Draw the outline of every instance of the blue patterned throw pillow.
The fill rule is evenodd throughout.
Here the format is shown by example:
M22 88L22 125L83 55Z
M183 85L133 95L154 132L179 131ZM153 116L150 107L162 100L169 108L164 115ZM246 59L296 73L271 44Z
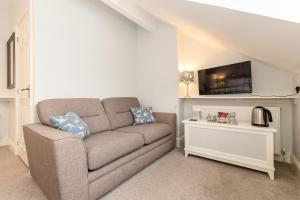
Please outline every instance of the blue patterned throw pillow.
M87 125L76 113L70 112L62 116L53 116L49 117L49 121L50 121L54 128L67 132L74 134L78 136L82 139L90 135L90 131Z
M132 113L134 117L134 125L149 123L154 123L156 121L153 115L152 107L147 107L143 108L139 107L134 107L136 108L131 108Z

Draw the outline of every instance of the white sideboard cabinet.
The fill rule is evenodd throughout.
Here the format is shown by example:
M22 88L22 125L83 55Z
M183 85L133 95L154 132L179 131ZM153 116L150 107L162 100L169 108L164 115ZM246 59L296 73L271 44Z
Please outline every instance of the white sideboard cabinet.
M185 154L186 158L190 154L216 160L264 172L269 173L270 179L274 180L274 150L273 146L274 138L274 134L278 131L273 128L254 127L250 124L243 123L245 124L234 125L214 123L203 121L195 121L185 120L183 121L185 128Z

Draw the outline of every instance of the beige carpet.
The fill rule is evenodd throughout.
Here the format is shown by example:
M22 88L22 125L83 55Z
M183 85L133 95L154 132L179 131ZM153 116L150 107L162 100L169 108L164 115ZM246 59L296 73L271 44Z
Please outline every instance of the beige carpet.
M0 200L44 200L46 199L38 187L33 181L30 175L28 170L18 157L14 156L14 154L9 151L8 148L0 148Z
M271 182L266 174L218 162L191 156L185 159L181 151L175 150L162 158L148 167L104 197L100 200L296 200L300 199L300 176L295 167L286 164L276 163L276 180ZM9 152L7 148L0 148L0 200L45 200L44 196L31 178L28 170L19 159Z

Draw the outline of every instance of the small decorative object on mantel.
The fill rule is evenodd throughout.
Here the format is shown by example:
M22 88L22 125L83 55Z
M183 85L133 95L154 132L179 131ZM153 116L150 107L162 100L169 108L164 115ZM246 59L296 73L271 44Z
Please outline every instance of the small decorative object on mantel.
M192 114L192 119L194 119L198 121L200 121L202 117L202 115L201 111L193 111Z
M238 121L236 117L236 113L232 112L233 113L220 112L219 111L217 115L208 114L207 117L207 122L218 123L228 124L237 125L238 123Z
M222 112L218 112L218 120L219 118L218 122L221 123L227 123L227 119L228 113Z
M234 113L229 113L228 116L228 123L231 124L237 125L238 123L236 116L236 113L232 112Z
M191 97L188 90L189 88L189 84L193 82L194 80L194 72L192 71L184 71L183 73L182 71L181 78L181 82L185 83L186 85L186 96L184 96L188 98Z
M13 33L9 39L7 43L7 87L8 89L12 89L15 88L15 69L16 63L15 54L15 33Z
M214 122L213 119L212 115L210 114L208 114L207 117L207 121L210 122Z

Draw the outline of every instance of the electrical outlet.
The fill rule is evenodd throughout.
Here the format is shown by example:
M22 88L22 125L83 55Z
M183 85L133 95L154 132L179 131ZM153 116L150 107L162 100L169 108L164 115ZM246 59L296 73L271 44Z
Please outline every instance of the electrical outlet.
M295 88L297 95L300 91L300 86L298 86Z

